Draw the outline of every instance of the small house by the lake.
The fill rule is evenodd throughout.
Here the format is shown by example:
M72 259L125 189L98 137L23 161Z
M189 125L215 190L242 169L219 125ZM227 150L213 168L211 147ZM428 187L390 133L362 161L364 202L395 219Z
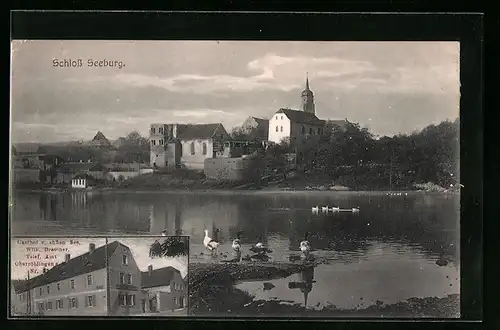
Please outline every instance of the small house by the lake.
M79 174L75 176L74 176L71 182L72 186L72 188L83 189L87 188L91 186L95 183L95 181L93 177L87 174Z

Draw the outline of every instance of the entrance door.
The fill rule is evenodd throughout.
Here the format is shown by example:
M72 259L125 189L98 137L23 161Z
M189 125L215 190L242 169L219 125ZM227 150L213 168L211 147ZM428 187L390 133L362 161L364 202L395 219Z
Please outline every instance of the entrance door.
M184 297L180 297L179 300L179 306L180 308L184 308Z

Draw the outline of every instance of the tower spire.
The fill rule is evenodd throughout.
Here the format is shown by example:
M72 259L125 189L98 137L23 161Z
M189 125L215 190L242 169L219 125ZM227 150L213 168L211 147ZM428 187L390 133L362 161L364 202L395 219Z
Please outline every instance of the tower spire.
M306 88L304 89L309 90L311 90L309 88L308 73L307 71L306 73Z

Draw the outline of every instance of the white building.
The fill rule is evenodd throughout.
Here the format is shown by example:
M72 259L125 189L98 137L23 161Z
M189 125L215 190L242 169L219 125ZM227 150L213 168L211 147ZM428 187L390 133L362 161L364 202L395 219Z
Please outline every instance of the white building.
M87 174L78 174L71 180L72 188L83 189L90 187L94 182L94 181L93 177Z

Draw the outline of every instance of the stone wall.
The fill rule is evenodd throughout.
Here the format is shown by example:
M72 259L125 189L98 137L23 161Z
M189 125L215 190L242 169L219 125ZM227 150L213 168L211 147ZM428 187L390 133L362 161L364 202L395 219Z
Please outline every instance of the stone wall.
M243 158L216 158L206 159L204 165L204 172L207 178L211 179L222 180L230 180L239 181L244 180L251 179L249 171L250 167L255 166L255 163L253 159L248 157Z

